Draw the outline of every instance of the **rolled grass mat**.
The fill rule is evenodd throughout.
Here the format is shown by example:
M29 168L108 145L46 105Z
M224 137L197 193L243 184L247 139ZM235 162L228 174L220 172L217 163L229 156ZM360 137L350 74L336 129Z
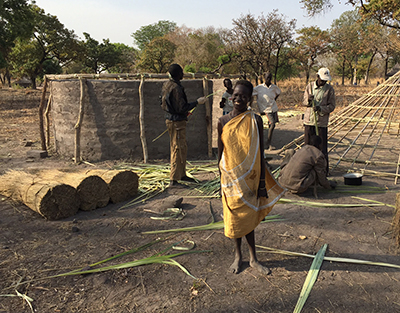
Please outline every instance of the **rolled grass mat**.
M53 181L46 181L39 178L37 176L20 171L11 171L0 177L0 193L16 201L24 204L31 209L49 220L57 220L72 216L76 214L80 205L79 198L76 189L69 185Z
M110 191L107 183L103 179L96 175L86 174L84 170L78 172L66 170L55 170L51 169L38 172L38 175L44 180L52 180L69 185L76 188L80 203L80 209L84 211L89 211L98 208L105 207L109 203L110 197Z
M130 199L135 196L138 192L138 176L135 172L128 170L108 170L96 169L85 172L90 175L96 175L100 177L108 184L110 191L110 199L112 203L117 203L125 201Z

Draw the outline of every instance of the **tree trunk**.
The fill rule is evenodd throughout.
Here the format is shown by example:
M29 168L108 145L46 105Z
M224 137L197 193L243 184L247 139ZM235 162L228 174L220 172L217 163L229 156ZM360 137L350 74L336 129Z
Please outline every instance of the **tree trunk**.
M345 60L343 60L342 67L342 85L344 85L345 75Z
M30 78L32 82L32 89L37 89L36 80L37 76L36 74L32 74L30 77Z
M368 85L369 81L369 74L372 63L374 58L376 54L376 52L374 52L371 57L369 61L365 76L365 84Z

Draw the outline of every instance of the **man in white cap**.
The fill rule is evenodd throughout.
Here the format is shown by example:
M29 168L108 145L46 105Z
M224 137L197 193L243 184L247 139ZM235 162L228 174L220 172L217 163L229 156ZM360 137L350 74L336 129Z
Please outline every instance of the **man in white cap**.
M309 83L304 91L303 105L307 107L304 116L304 121L303 121L305 133L304 134L304 141L306 145L310 144L310 138L314 135L318 135L322 140L321 150L325 157L327 162L327 175L329 172L328 147L328 132L327 128L329 120L329 114L334 111L336 102L334 88L326 82L332 80L332 79L328 68L319 68L317 75L317 80Z

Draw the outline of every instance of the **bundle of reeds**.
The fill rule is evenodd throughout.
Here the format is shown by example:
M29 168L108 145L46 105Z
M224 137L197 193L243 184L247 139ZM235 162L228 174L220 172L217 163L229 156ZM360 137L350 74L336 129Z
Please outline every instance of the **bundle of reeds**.
M76 188L80 203L80 209L86 211L92 210L106 206L109 202L110 198L110 190L108 184L103 179L96 175L87 174L83 171L77 172L65 170L65 171L51 169L39 171L37 174L43 181L55 181L69 185Z
M396 194L395 212L393 218L391 228L392 226L392 235L398 247L400 247L400 193Z
M1 177L0 178L0 193L18 202L21 202L31 209L49 220L56 220L72 216L77 213L80 203L76 189L64 183L57 182L53 180L44 180L39 178L35 175L20 171L10 171Z
M110 192L110 199L112 203L117 203L125 201L135 196L138 192L139 177L136 173L130 170L107 170L98 169L94 170L90 170L85 173L88 175L96 175L100 177L108 184Z

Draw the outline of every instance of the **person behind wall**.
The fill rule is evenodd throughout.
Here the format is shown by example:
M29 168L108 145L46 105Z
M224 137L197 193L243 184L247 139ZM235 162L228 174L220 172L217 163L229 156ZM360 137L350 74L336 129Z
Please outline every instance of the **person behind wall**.
M266 115L268 119L268 123L269 127L267 140L265 144L265 149L270 149L274 148L271 145L273 133L276 125L279 121L278 114L278 107L276 101L281 93L280 88L272 83L272 75L270 72L266 72L264 75L265 82L255 87L254 90L253 95L256 99L258 109L261 115Z
M326 82L332 80L330 73L328 68L319 68L317 75L317 80L309 83L305 90L303 100L303 105L307 107L305 111L303 125L304 123L304 142L306 145L310 143L311 136L316 135L316 124L318 129L318 135L322 140L321 150L326 159L326 173L329 174L328 143L328 125L330 113L334 111L336 103L334 88Z
M308 188L316 185L320 185L327 189L336 188L336 181L329 181L326 177L326 160L324 154L320 151L322 140L319 136L314 135L310 137L309 144L304 145L301 149L294 153L292 149L288 150L281 165L281 170L279 179L279 183L290 191L290 192L299 194L305 192Z
M253 86L249 81L239 80L235 85L232 97L234 107L230 113L219 118L218 123L218 158L221 180L221 196L223 205L224 233L226 237L233 239L235 250L235 258L229 270L234 273L239 273L242 263L241 243L242 237L246 237L250 254L250 266L265 274L269 274L270 270L259 263L256 256L254 231L256 227L272 209L273 206L279 199L283 195L284 191L274 179L266 168L263 156L264 145L263 132L263 123L261 117L248 109L252 96Z
M233 109L232 99L231 98L233 93L232 82L230 79L226 78L223 82L224 86L226 89L226 90L222 96L220 103L220 108L224 109L223 110L223 115L225 115L231 112Z
M198 104L203 104L207 101L205 97L200 97L194 102L188 103L184 89L180 82L183 77L183 70L181 66L177 64L173 64L169 66L168 72L171 79L164 83L162 88L161 105L163 110L166 111L166 124L170 138L170 162L171 166L170 177L170 186L179 185L179 180L193 182L195 180L187 176L186 171L187 146L186 137L186 127L188 112L194 108Z

